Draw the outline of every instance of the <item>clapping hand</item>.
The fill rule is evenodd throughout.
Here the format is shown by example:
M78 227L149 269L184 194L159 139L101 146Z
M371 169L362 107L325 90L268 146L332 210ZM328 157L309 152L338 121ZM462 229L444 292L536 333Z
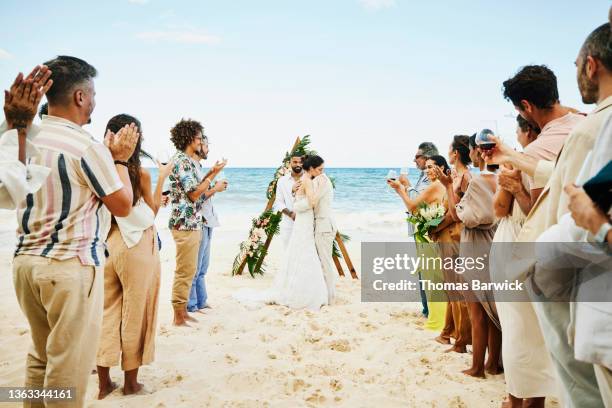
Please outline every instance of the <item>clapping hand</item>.
M523 188L521 178L521 173L518 169L514 169L502 168L498 176L498 183L501 188L505 190L514 195L518 194Z
M8 91L4 91L5 96L4 111L8 127L12 129L15 128L28 128L30 127L37 112L38 106L42 98L54 83L50 78L52 72L44 65L40 66L36 66L28 76L24 78L22 73L18 74L14 82Z
M133 153L139 137L138 127L133 123L126 125L122 128L116 134L108 129L105 136L104 143L109 149L114 160L123 161L128 161Z
M211 170L215 175L222 171L225 166L227 165L227 159L222 159L224 160L218 161L213 165L213 166Z
M441 168L436 166L432 169L436 175L437 179L446 187L447 187L452 184L453 184L453 180L457 178L456 173L451 173L451 170L447 170L445 174Z
M228 184L227 180L223 180L215 183L214 188L213 186L214 191L218 192L222 192L226 190L228 186Z
M570 200L568 206L576 225L589 231L593 234L597 233L602 224L608 222L608 218L604 212L598 207L594 203L583 188L570 184L565 187L564 190L568 195Z

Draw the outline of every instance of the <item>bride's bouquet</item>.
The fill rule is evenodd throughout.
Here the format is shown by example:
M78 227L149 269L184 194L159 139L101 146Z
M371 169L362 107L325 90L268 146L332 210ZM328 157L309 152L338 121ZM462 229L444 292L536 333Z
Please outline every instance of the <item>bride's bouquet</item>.
M444 206L440 204L427 205L426 203L421 203L418 207L415 212L408 215L407 221L414 225L414 238L417 243L424 243L431 242L429 235L430 231L436 228L442 221L446 211Z

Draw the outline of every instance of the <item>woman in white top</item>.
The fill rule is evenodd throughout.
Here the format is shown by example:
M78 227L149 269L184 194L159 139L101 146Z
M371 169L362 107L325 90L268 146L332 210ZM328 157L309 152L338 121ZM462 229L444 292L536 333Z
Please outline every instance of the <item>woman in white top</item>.
M124 373L123 394L133 394L142 390L143 385L137 382L138 368L153 361L161 268L157 235L154 224L155 216L160 206L162 194L162 186L171 169L171 164L159 165L159 172L156 190L152 192L151 177L149 172L141 167L140 161L142 138L142 132L133 154L126 164L133 187L133 207L128 217L113 217L112 224L107 241L109 256L106 262L104 272L104 313L100 343L97 355L97 368L99 380L99 392L98 399L102 399L118 387L110 378L110 367L120 364ZM140 122L134 117L124 114L112 117L107 126L107 138L132 122L142 129Z

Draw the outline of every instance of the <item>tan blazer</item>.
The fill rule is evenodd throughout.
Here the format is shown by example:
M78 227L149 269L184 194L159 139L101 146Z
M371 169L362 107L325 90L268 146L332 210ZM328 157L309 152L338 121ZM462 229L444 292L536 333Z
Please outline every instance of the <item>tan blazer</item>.
M330 179L324 174L320 174L315 180L315 188L317 199L317 203L314 208L315 224L315 233L335 233L337 229L333 216L332 205L334 195L333 186Z
M532 208L518 236L517 242L535 242L541 233L553 225L557 224L562 215L568 212L568 197L562 189L567 185L575 182L583 166L588 154L592 149L596 138L604 121L612 111L612 95L604 100L581 122L574 128L566 140L552 172L544 189ZM539 169L546 169L550 170L550 166L539 166Z

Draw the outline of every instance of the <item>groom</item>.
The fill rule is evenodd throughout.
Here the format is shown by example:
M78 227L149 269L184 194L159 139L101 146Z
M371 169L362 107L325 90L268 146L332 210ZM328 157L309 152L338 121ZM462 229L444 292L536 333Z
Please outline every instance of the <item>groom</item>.
M323 272L328 291L328 304L331 305L335 297L335 286L337 277L334 266L332 255L333 242L335 238L337 230L336 225L333 218L332 207L334 192L331 180L323 173L324 169L324 160L319 156L308 156L303 163L304 169L308 169L308 173L313 177L314 190L316 193L316 197L314 209L315 225L315 243L322 267Z

